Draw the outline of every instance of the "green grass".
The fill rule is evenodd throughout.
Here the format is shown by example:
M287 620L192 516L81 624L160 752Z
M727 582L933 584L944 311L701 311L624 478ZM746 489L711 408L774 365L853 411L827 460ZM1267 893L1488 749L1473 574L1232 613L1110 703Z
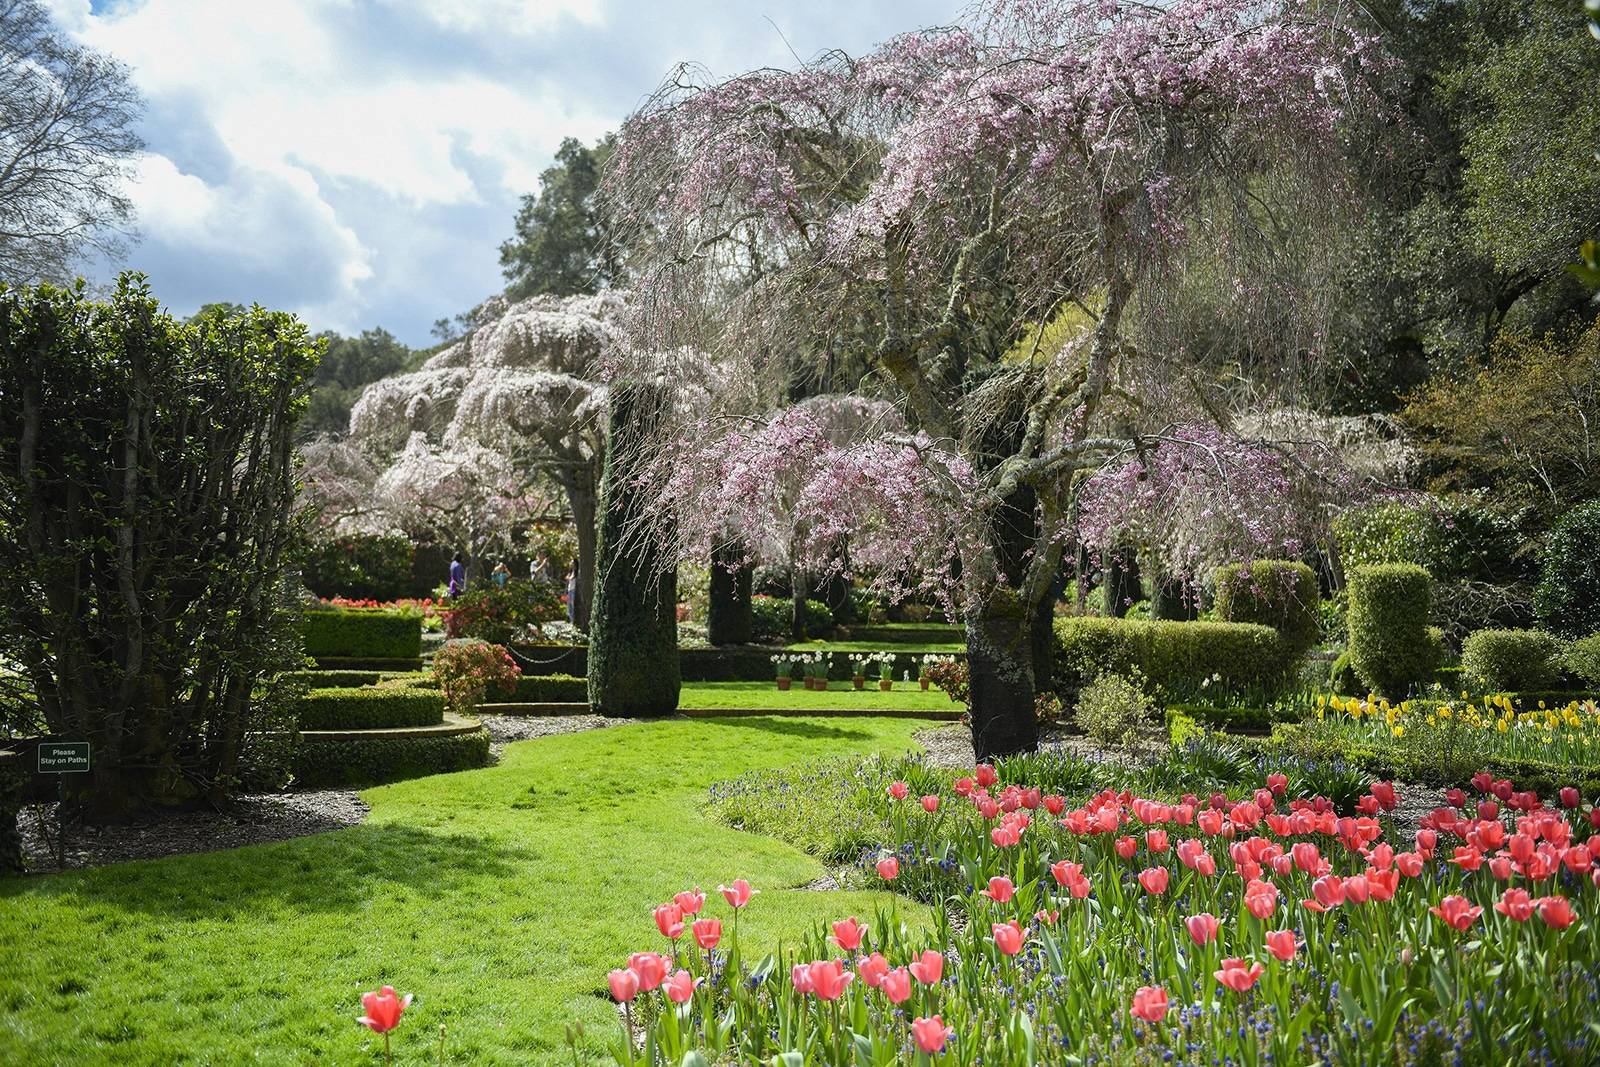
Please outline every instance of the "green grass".
M789 691L779 691L773 681L753 682L683 683L679 708L757 708L765 710L935 710L942 711L961 710L943 691L933 688L923 693L916 682L896 681L891 692L879 691L876 679L869 679L861 692L854 690L851 682L832 681L827 691L807 691L800 679L795 679Z
M604 994L604 974L631 950L660 947L648 909L681 888L748 877L762 892L739 925L746 954L846 914L870 915L887 895L792 891L824 873L819 862L787 844L713 823L702 811L709 784L752 771L854 752L905 750L922 722L885 719L743 718L662 722L512 744L496 768L427 778L370 790L371 817L359 827L278 844L0 883L0 1064L339 1064L380 1062L377 1039L354 1023L360 992L386 982L420 997L399 1032L397 1064L430 1064L441 1022L448 1027L449 1063L486 1064L566 1062L565 1029L581 1019L592 1055L614 1036L615 1016Z

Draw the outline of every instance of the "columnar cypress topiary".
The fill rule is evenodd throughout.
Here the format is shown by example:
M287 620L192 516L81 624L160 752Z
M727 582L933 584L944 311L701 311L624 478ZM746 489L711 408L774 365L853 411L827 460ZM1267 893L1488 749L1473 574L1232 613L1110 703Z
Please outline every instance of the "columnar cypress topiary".
M1303 562L1276 560L1257 560L1248 565L1232 564L1219 568L1216 574L1216 608L1218 617L1225 621L1259 623L1277 629L1297 656L1308 651L1320 638L1320 622L1318 613L1319 587L1315 573Z
M638 534L648 501L635 479L648 456L665 396L664 387L654 382L618 381L611 387L607 426L608 440L601 486L601 514L598 533L596 592L591 618L588 663L588 695L593 710L601 715L626 716L667 715L677 709L681 680L676 641L676 570L661 551L662 539Z
M709 578L709 591L707 621L708 641L713 645L746 644L753 638L752 586L753 568L747 560L743 545L730 542L718 546L713 553Z
M1424 568L1409 564L1381 564L1356 567L1349 573L1348 596L1349 657L1351 666L1361 684L1379 694L1394 699L1405 697L1413 686L1427 681L1440 662L1443 647L1437 631L1428 627L1432 579Z

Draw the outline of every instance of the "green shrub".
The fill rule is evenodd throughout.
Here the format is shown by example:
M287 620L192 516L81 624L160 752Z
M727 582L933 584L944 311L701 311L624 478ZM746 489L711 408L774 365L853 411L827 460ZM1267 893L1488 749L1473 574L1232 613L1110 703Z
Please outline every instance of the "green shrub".
M526 676L517 679L514 701L526 703L584 703L588 701L587 682L585 678L564 675Z
M317 658L389 659L398 660L415 659L421 655L421 620L417 612L380 609L320 608L304 611L301 621L301 633L305 654Z
M303 741L297 748L294 773L297 785L310 788L378 784L429 775L479 768L488 765L490 739L486 730L480 728L468 733L442 737L377 736L359 739Z
M1123 745L1132 741L1153 716L1154 704L1139 683L1136 675L1132 678L1116 672L1103 672L1081 690L1074 713L1074 723L1085 733L1104 744Z
M469 714L479 704L485 702L491 692L503 697L512 695L521 672L508 651L501 646L474 639L450 642L434 656L431 674L436 681L447 707L456 714Z
M351 534L316 540L310 547L302 564L302 580L307 588L322 597L340 596L359 600L368 599L382 601L398 599L410 595L411 579L415 548L410 538L396 534Z
M1590 687L1600 691L1600 632L1587 637L1576 640L1569 645L1564 662L1565 670L1571 675Z
M1349 614L1348 619L1350 664L1361 685L1391 699L1404 698L1414 686L1429 680L1444 656L1441 636L1428 626L1432 582L1426 569L1410 564L1379 564L1354 568L1348 575Z
M1301 654L1313 647L1322 636L1319 612L1320 592L1315 573L1305 563L1274 560L1257 560L1249 565L1231 564L1218 569L1216 576L1216 613L1222 621L1263 624L1276 629L1294 653Z
M321 689L313 690L301 699L297 712L297 724L301 731L328 731L399 728L437 725L443 721L444 700L438 691L424 689L374 686L370 687Z
M1574 638L1600 631L1600 546L1600 501L1592 501L1572 509L1551 530L1542 558L1542 573L1534 595L1534 609L1543 627L1562 636Z
M1462 659L1463 679L1468 686L1483 691L1499 692L1529 689L1550 689L1560 680L1565 643L1553 634L1536 630L1513 630L1488 629L1472 632L1463 644Z
M788 640L792 629L792 601L788 598L757 595L751 598L752 626L752 639L758 642L774 642ZM831 610L823 602L807 599L806 604L806 636L813 638L825 637L832 633L835 623Z
M1327 684L1329 689L1336 694L1353 694L1362 686L1352 667L1350 651L1346 650L1335 659L1331 668Z
M378 684L383 678L382 672L376 671L346 670L305 670L292 673L291 678L302 682L311 690L335 688L351 688Z
M491 580L481 581L449 601L444 614L446 635L452 638L473 638L499 645L507 645L522 638L540 624L562 618L564 610L554 583L510 579L503 587Z
M1055 625L1055 690L1067 698L1107 671L1125 674L1137 671L1169 697L1198 697L1201 693L1249 694L1271 699L1292 679L1297 658L1275 629L1257 624L1200 621L1134 620L1083 616L1058 619Z
M1277 723L1298 720L1299 714L1293 709L1277 706L1266 707L1252 706L1222 706L1202 704L1185 703L1170 705L1167 709L1170 721L1172 713L1180 714L1206 727L1228 731L1267 732Z

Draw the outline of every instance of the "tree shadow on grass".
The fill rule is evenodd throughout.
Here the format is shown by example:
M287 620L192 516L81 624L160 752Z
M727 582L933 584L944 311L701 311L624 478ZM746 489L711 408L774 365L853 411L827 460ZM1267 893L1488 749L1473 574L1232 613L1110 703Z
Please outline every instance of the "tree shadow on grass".
M490 837L440 834L405 826L366 824L328 833L237 849L110 865L89 870L0 881L0 905L33 896L67 895L98 906L179 919L224 919L269 905L301 912L335 912L356 909L401 887L429 897L444 897L482 878L508 879L524 875L535 854Z
M795 737L860 741L873 739L873 734L862 730L823 725L816 722L784 717L754 716L719 716L701 718L694 721L707 725L760 731L772 734Z

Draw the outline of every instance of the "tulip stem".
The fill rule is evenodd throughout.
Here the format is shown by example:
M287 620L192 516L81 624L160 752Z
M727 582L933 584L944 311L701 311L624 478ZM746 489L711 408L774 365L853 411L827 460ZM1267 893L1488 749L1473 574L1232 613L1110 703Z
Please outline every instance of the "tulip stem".
M384 1031L384 1049L386 1065L392 1065L392 1057L390 1045L390 1036L388 1031Z

